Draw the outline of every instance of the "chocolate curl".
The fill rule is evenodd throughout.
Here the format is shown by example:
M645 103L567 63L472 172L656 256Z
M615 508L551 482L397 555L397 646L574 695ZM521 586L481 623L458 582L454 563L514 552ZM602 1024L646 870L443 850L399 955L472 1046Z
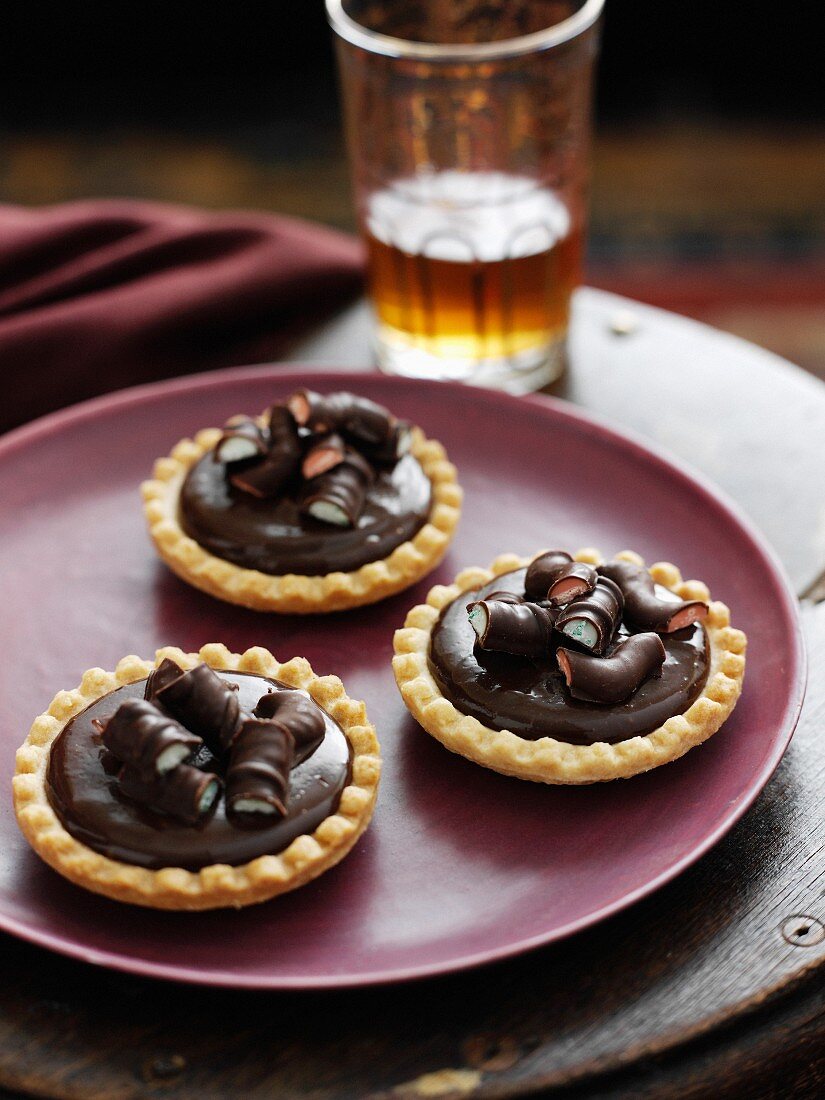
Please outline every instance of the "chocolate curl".
M301 691L293 689L281 689L262 696L254 710L254 715L258 718L275 721L291 733L294 740L294 752L293 767L313 754L324 739L326 727L324 718L318 706Z
M477 635L479 645L484 649L520 656L534 657L546 654L549 650L555 615L553 611L529 602L490 598L467 605L469 620Z
M621 588L625 603L625 615L629 624L638 629L655 631L659 633L670 633L688 626L695 622L704 620L708 612L708 606L705 602L697 600L674 602L659 599L655 592L655 583L646 568L625 561L615 561L598 567L599 574L612 580Z
M195 825L215 807L220 796L222 781L218 776L186 764L180 764L165 775L148 778L128 767L123 767L118 776L120 791L130 799L157 812L170 815L189 825Z
M300 504L302 512L323 522L343 527L355 527L363 510L368 489L374 478L374 471L357 451L348 448L343 462L307 485Z
M151 672L147 680L144 694L144 698L152 702L156 702L157 693L173 681L183 674L183 670L171 659L165 658L158 667Z
M525 577L525 595L527 599L535 601L546 599L550 587L561 569L572 562L572 556L566 552L557 550L551 550L536 557L529 565Z
M327 410L324 397L315 391L304 389L296 392L287 399L286 406L298 425L312 431L319 432L330 432L334 428L332 412Z
M207 665L201 664L182 674L156 692L156 701L191 731L202 737L214 755L221 756L227 751L241 723L246 716L240 707L236 689L221 678Z
M299 390L288 399L287 407L298 425L307 428L314 433L341 432L359 444L380 448L387 445L396 421L387 409L370 400L345 391L337 392L323 396L311 390Z
M584 701L605 704L616 704L628 698L655 672L660 669L666 658L666 651L658 634L650 632L630 636L619 643L609 657L598 657L562 647L556 650L557 661L572 697Z
M269 449L263 460L243 470L230 475L231 484L242 491L260 498L273 498L281 494L300 466L302 449L295 420L285 407L276 405L269 412Z
M596 586L586 595L573 600L563 609L555 624L557 630L599 656L605 653L621 621L623 606L622 592L615 583L606 577L599 576Z
M269 444L268 433L258 422L251 418L239 415L227 421L222 434L214 449L213 456L214 461L229 464L244 462L253 459L262 459L266 454Z
M150 701L143 699L131 699L123 703L101 729L101 739L106 748L124 764L148 779L166 774L191 756L202 743L201 739L164 714Z
M412 447L412 426L408 421L393 420L393 424L387 440L379 446L371 447L362 443L371 461L382 464L392 465L409 453Z
M333 433L313 445L305 455L302 465L302 475L306 480L311 480L329 471L344 461L346 452L346 444L340 435Z
M586 594L594 589L598 578L596 570L588 564L579 562L573 562L562 567L551 584L546 595L552 607L563 607L572 600Z
M525 602L524 598L515 593L505 590L497 590L490 593L485 597L485 601L499 601L507 603L521 604ZM467 605L468 612L473 605L472 603Z
M285 815L288 798L289 774L293 762L295 743L292 733L278 722L257 718L249 718L243 722L232 745L230 760L226 775L226 803L228 812L239 821L250 824L262 823Z

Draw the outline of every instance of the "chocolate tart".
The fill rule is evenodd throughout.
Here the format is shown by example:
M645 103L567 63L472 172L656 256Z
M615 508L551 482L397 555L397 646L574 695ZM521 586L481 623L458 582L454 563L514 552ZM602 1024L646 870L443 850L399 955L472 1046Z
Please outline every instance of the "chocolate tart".
M363 703L349 699L340 680L333 676L317 677L306 660L297 657L282 665L264 648L252 648L239 656L220 644L208 644L195 655L170 647L159 650L154 663L132 655L122 659L113 673L97 668L86 671L77 689L58 692L46 712L35 719L25 743L18 749L13 784L15 813L22 832L40 857L73 883L116 900L159 909L190 910L247 906L303 886L342 859L367 827L372 816L380 774L380 748ZM288 687L307 693L322 712L325 731L322 745L290 774L290 807L295 786L298 806L282 822L259 829L232 827L222 810L214 810L201 826L184 827L170 818L161 818L113 795L103 764L103 752L86 731L83 743L79 739L92 714L104 712L111 695L133 693L166 657L188 670L203 662L229 681L260 682L263 691ZM67 759L65 786L80 792L68 817L60 779L51 769ZM164 853L179 850L191 867L164 864ZM55 759L62 734L75 728L76 737ZM98 829L102 812L109 831ZM135 849L129 860L121 857L132 845ZM144 851L139 847L148 835L150 839Z
M496 559L489 569L469 568L459 574L452 585L432 588L425 603L412 608L394 638L393 672L407 708L424 729L452 751L494 771L527 780L552 784L581 784L627 778L676 759L717 732L736 704L744 678L746 636L730 626L729 608L719 602L710 602L705 620L668 637L668 656L660 678L638 689L634 705L598 706L570 698L562 676L548 660L542 667L500 653L476 660L473 630L466 626L468 594L504 588L516 591L529 560L508 553ZM689 601L709 601L711 595L701 581L684 581L675 565L662 561L649 567L649 574L664 597ZM573 559L596 567L604 562L597 550L583 549ZM643 566L643 559L627 550L615 559ZM451 645L455 681L445 665L445 644ZM458 611L465 625L457 629Z
M392 470L382 470L368 493L364 517L349 531L302 518L294 499L277 502L241 499L218 480L212 455L224 432L211 427L177 443L168 457L156 460L153 478L142 485L144 511L152 540L160 557L181 579L218 598L256 610L304 614L337 611L377 602L414 584L440 564L460 518L462 491L442 445L414 427L410 435L410 449Z

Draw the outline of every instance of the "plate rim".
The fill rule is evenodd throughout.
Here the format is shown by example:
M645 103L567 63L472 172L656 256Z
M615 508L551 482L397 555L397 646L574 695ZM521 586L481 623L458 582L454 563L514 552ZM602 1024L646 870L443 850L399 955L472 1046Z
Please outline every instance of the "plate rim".
M53 932L41 931L0 911L0 930L37 946L86 963L141 977L223 989L302 991L339 990L397 984L454 974L513 958L564 939L621 912L666 885L702 857L732 829L757 799L780 763L799 721L807 683L807 655L798 602L784 567L775 550L738 504L699 470L636 433L563 399L540 393L519 396L457 383L414 379L340 367L282 361L203 372L150 382L97 396L44 415L0 436L0 461L31 444L90 419L182 392L215 389L267 378L288 383L299 375L303 384L335 384L343 377L352 385L390 384L412 389L432 387L516 407L525 403L595 433L605 442L628 449L637 460L656 464L713 502L743 532L776 581L792 644L790 659L792 677L779 726L785 730L741 795L707 836L682 857L648 881L591 912L550 931L445 961L354 974L280 977L246 975L242 977L230 970L212 970L141 959L114 951L86 948Z

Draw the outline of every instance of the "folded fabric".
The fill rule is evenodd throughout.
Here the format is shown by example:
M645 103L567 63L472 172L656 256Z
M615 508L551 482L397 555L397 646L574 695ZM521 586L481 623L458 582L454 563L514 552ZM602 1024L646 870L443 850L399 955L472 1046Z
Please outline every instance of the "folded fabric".
M74 401L136 383L216 367L260 361L278 356L287 335L315 321L359 290L362 277L360 245L354 239L325 227L259 213L207 213L177 206L124 200L80 202L48 208L0 207L0 358L7 383L7 398L0 409L0 430Z

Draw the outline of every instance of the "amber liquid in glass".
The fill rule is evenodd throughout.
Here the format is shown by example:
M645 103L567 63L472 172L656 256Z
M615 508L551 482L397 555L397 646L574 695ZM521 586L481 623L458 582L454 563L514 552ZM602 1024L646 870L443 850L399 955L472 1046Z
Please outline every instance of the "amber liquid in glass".
M534 181L498 173L444 172L401 182L370 197L365 226L370 290L379 321L379 338L386 346L457 362L456 376L475 361L525 358L564 339L567 327L571 292L580 282L582 236L559 197Z

